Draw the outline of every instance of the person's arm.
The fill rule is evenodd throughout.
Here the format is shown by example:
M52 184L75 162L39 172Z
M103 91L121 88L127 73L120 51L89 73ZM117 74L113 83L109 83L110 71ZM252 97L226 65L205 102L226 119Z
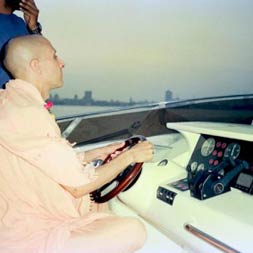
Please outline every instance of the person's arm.
M123 146L124 144L124 142L116 142L118 143L113 143L105 146L90 150L86 151L85 150L84 163L88 163L95 159L100 159L104 160L108 155L112 153L117 149Z
M36 5L34 1L35 0L21 0L20 5L20 9L24 14L24 19L30 32L30 33L39 34L41 33L41 26L39 22L38 23L39 10Z
M114 179L119 173L132 163L146 162L147 161L152 160L153 156L153 146L149 141L145 141L135 145L135 146L130 149L123 152L116 157L111 161L101 166L96 168L97 177L94 181L82 186L78 187L71 187L64 185L61 186L70 193L73 197L78 198L88 194Z

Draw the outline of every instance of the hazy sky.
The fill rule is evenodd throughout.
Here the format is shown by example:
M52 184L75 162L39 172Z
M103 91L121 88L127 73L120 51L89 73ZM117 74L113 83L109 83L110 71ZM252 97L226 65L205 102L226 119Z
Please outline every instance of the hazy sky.
M93 96L97 99L116 99L128 101L131 96L134 100L142 100L146 99L160 101L164 100L164 93L168 89L181 98L188 98L215 95L253 93L253 35L252 31L253 23L253 0L247 0L87 0L37 0L36 2L40 10L40 20L43 25L43 34L50 39L57 50L59 56L63 58L66 64L64 72L65 76L65 87L61 90L57 90L61 97L73 97L75 93L82 98L84 90L93 90Z

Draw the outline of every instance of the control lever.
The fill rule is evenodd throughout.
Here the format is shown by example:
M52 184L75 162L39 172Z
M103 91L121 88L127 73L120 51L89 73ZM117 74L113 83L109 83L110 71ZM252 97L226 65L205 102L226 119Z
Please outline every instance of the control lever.
M208 198L230 191L230 187L231 183L236 176L244 169L249 169L249 163L243 160L238 160L228 159L229 163L234 167L223 176L219 175L218 172L220 172L220 169L216 167L214 168L213 173L210 174L204 181L200 190L200 199L204 199Z
M197 198L202 199L201 188L202 190L203 184L210 175L215 174L218 178L218 173L226 168L230 163L230 161L228 160L223 160L221 163L214 168L212 169L197 171L197 173L192 173L190 167L187 167L188 175L188 180L189 186L191 193L191 195Z

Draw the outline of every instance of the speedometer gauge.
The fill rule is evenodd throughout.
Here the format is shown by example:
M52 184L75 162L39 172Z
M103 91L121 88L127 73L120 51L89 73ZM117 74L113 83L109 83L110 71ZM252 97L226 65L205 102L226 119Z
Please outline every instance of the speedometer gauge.
M240 144L236 143L230 143L227 147L224 154L224 157L229 158L230 158L230 157L234 159L238 158L239 154L240 154L241 148Z
M206 139L202 145L201 150L201 155L205 157L209 156L213 151L215 147L215 139L213 138L208 138L207 141Z

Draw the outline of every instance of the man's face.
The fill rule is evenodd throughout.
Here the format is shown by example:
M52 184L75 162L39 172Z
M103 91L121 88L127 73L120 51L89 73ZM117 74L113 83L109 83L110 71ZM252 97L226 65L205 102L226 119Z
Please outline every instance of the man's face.
M19 2L20 4L21 0L4 0L5 4L5 6L9 7L10 8L14 11L14 10L18 10L20 9Z
M48 41L43 48L43 54L40 58L40 63L43 81L46 86L51 90L51 89L58 88L63 86L63 77L62 68L64 67L64 63L62 59L61 59L56 55L56 51Z

